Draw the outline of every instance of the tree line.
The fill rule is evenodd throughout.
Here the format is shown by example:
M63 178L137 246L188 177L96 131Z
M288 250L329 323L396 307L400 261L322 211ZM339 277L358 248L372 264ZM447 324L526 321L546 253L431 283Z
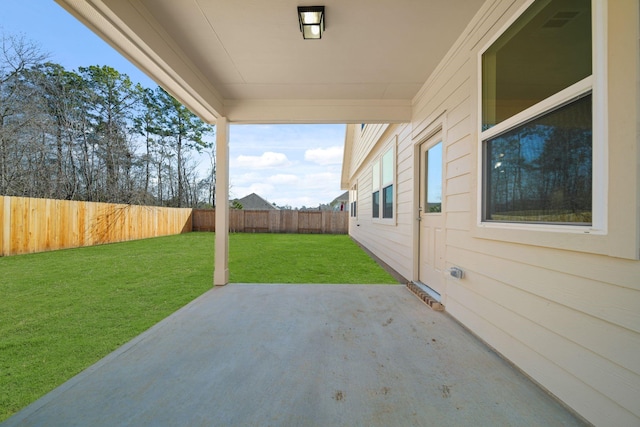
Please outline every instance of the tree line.
M593 162L592 111L591 96L586 96L545 115L488 141L486 153L486 182L488 214L513 220L551 222L569 222L592 223L592 188Z
M41 52L37 45L20 36L0 34L0 195L181 207L215 206L215 155L212 142L213 127L205 123L160 87L146 88L132 82L129 77L108 66L91 66L68 70L58 64L47 61L47 55ZM203 173L194 160L194 153L208 153L208 170Z

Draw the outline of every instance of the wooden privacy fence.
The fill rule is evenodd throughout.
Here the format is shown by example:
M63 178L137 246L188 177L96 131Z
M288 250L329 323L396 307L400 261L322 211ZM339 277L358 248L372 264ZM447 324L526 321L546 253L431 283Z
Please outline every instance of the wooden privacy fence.
M284 210L268 210L260 211L231 209L229 213L229 232L235 232L286 233L343 234L348 234L348 221L349 217L347 211L306 211ZM194 209L192 218L194 231L215 231L215 210L207 209Z
M191 215L192 209L169 208L58 200L0 196L0 256L3 256L93 245L184 233L192 230Z

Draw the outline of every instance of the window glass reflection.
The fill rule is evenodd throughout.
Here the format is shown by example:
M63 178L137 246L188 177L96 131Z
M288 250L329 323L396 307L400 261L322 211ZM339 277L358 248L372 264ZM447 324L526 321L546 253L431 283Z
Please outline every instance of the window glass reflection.
M426 155L427 173L427 182L425 187L427 192L426 196L427 206L427 212L441 212L442 196L442 143L439 142L428 150Z
M485 142L485 220L523 222L564 223L575 223L592 224L592 96L588 95L556 110Z

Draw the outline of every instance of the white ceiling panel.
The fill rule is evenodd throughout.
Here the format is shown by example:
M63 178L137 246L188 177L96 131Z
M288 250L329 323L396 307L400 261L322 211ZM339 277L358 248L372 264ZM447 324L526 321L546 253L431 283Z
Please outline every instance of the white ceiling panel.
M200 114L213 117L227 114L223 105L233 105L233 111L242 111L241 102L258 100L265 106L264 121L269 121L269 105L276 109L278 104L267 101L289 100L312 106L319 100L366 100L360 112L355 112L346 121L379 119L379 109L367 116L373 100L398 100L403 105L409 105L412 99L482 5L484 0L328 0L316 3L325 6L326 29L321 40L303 40L297 21L297 0L56 0L128 57L159 83ZM252 120L256 120L255 103L251 103ZM304 117L296 117L291 120L298 122Z

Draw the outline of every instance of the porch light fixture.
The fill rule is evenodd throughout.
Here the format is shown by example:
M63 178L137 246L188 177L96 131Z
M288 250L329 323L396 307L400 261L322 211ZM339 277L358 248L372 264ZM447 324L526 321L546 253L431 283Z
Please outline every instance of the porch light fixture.
M324 12L324 6L299 6L298 10L300 30L301 30L304 39L321 39L325 27Z

